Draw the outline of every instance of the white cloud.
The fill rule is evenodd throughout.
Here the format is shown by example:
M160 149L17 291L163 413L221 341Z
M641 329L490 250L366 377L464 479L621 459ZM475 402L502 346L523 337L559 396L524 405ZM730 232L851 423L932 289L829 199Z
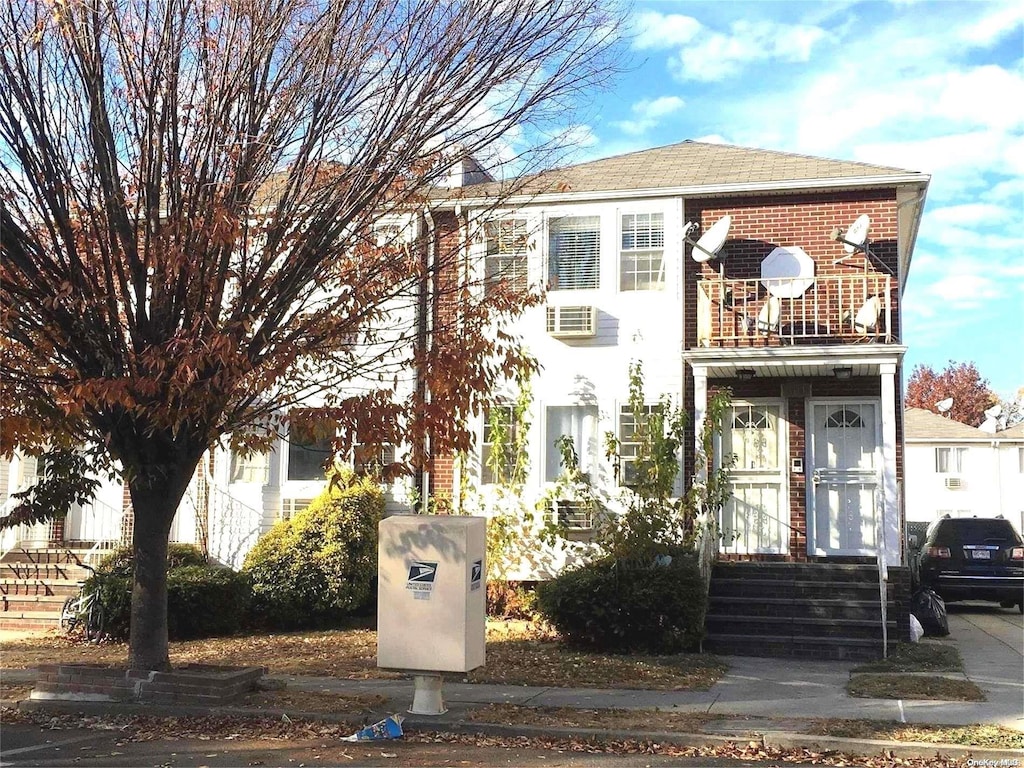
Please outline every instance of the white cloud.
M990 45L1005 35L1014 33L1016 27L1019 27L1024 19L1024 6L1015 0L1006 3L997 5L992 13L971 19L967 19L965 24L961 27L960 37L963 41L980 46ZM1020 35L1017 30L1018 40Z
M669 61L669 71L680 80L719 81L739 73L747 65L764 61L803 62L809 61L813 47L826 36L824 28L810 25L777 23L772 21L743 19L732 23L728 34L717 32L707 32L694 39L691 44L680 49Z
M702 30L702 25L695 18L679 14L665 14L655 11L644 11L637 14L633 22L634 34L633 44L635 48L642 50L669 48L689 43Z
M631 108L633 119L613 123L628 135L640 135L645 133L658 125L661 119L678 111L685 106L684 100L676 96L665 96L650 100L642 100L633 104Z

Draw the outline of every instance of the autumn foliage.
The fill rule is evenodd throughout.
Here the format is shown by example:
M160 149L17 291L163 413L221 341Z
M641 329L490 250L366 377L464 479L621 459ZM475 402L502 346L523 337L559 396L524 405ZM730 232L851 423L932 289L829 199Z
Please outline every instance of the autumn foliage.
M486 403L494 379L532 364L513 338L486 332L501 318L537 299L477 290L466 250L452 246L432 208L452 169L472 157L524 166L549 160L569 128L566 114L606 77L617 24L594 0L372 0L338 3L316 0L169 2L158 0L23 0L0 7L0 335L2 450L40 453L54 446L86 455L93 469L118 468L127 482L135 515L131 663L141 669L167 666L165 546L174 513L204 453L229 441L238 450L266 448L278 438L293 407L317 411L344 451L357 439L411 445L410 469L426 462L425 441L436 451L466 446L465 415Z
M919 365L912 372L906 388L905 405L939 413L936 404L951 397L953 401L948 413L950 419L975 427L979 426L985 419L984 411L999 402L998 397L990 390L988 380L982 377L973 363L950 363L944 370L938 373L929 366Z

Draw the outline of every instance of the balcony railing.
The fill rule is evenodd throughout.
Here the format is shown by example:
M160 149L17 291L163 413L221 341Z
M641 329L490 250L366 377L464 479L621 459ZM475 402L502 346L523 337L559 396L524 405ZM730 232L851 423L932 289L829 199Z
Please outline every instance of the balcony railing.
M819 277L799 295L790 296L790 279L772 280L770 293L760 279L708 279L698 282L698 345L704 347L731 347L772 346L796 344L891 343L897 340L893 328L896 283L891 276L879 274Z

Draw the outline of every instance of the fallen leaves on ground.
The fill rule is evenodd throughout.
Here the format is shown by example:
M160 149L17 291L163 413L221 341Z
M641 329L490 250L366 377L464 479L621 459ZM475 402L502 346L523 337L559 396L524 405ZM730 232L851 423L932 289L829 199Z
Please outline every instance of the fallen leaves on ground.
M328 714L348 714L367 715L384 711L387 705L387 698L374 694L347 694L329 691L312 691L296 689L280 689L282 690L259 691L248 694L235 705L260 710L287 710L297 712Z
M734 743L694 746L681 746L638 740L602 740L591 738L556 739L520 736L503 737L439 732L417 732L407 730L404 740L416 743L455 743L472 746L511 749L537 749L596 754L642 754L705 758L717 758L840 766L919 768L954 768L963 762L940 755L929 758L901 758L887 751L874 756L855 756L842 753L799 748L785 749L765 745L759 741L738 741ZM222 740L339 739L348 734L350 726L299 720L242 719L222 716L173 718L157 718L141 716L91 717L69 714L27 713L6 709L0 715L4 722L33 723L47 729L93 728L117 731L122 742L159 740L172 738Z
M721 719L720 717L702 712L672 712L649 710L600 709L581 709L566 707L534 707L509 704L492 704L468 711L466 719L472 722L546 726L566 728L607 728L617 730L644 731L667 731L698 733L705 724Z
M917 643L903 643L896 645L887 658L865 663L853 669L853 673L870 672L963 672L962 660L956 647L933 641L924 641Z
M846 690L851 696L867 698L954 701L985 701L985 695L977 685L967 680L905 674L857 674L852 676Z
M467 675L452 676L457 680L486 683L545 686L678 690L708 690L724 673L728 667L712 655L684 654L664 657L583 653L563 647L548 628L532 622L488 621L486 666ZM376 633L374 629L356 627L344 629L282 633L266 633L170 642L171 665L206 664L225 666L265 666L272 675L306 675L353 679L401 679L403 674L379 669L376 664ZM126 643L92 643L56 634L51 634L0 644L5 668L32 668L47 663L125 664L128 654Z
M1024 749L1024 733L1003 726L984 724L962 726L919 724L907 724L885 721L835 719L812 720L808 733L840 737L890 740L915 742L953 744L989 748Z

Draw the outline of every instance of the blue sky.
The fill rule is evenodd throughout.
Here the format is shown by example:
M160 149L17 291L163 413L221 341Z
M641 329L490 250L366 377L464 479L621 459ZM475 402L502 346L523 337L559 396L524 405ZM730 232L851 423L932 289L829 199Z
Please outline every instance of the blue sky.
M574 160L587 160L689 139L712 141L894 166L933 175L904 301L907 374L919 362L940 370L950 361L973 361L1000 397L1013 398L1024 383L1024 6L1019 2L729 2L635 1L630 12L632 65L596 101L579 133L582 148Z

